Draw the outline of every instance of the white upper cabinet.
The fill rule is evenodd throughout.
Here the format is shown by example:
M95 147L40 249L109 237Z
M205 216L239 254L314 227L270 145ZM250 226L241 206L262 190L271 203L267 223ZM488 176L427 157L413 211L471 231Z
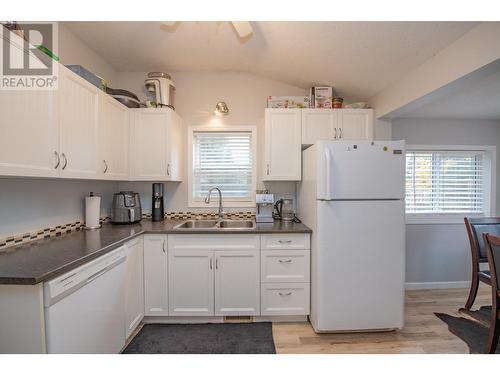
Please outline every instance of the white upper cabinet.
M302 114L300 109L265 109L265 140L263 181L296 181L301 180L301 130Z
M339 112L339 121L342 130L341 139L352 140L373 140L373 132L374 122L372 109L341 109Z
M130 144L131 150L131 178L135 180L178 181L182 180L183 160L183 141L182 122L179 116L172 110L168 108L162 109L139 109L132 111Z
M101 95L99 106L99 157L98 164L100 167L100 178L114 180L127 180L129 172L128 167L129 127L129 113L128 108L120 103L112 97L108 95Z
M100 173L97 162L98 148L98 111L100 90L91 84L62 66L59 66L59 87L58 91L59 101L60 147L61 154L60 177L97 179Z
M319 109L304 109L302 112L302 145L309 146L313 144L318 140L331 139L335 139L339 132L338 127L338 111Z
M308 147L319 140L369 140L373 139L373 109L304 109L302 112L302 146Z
M26 176L57 177L59 173L60 158L59 149L59 124L55 115L56 91L2 91L0 93L0 112L2 116L0 123L0 175L9 176Z

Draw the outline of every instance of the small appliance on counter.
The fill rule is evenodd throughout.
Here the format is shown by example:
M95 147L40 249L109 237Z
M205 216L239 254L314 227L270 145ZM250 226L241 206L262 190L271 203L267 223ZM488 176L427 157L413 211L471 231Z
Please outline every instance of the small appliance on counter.
M296 217L294 210L293 199L287 198L282 198L277 201L274 205L275 213L274 218L280 220L285 223L290 223L294 222L298 223L302 222Z
M171 79L171 77L169 74L161 72L151 72L147 74L147 78L145 81L145 86L148 92L154 97L154 101L157 107L169 107L175 110L175 86Z
M114 193L113 198L111 214L111 222L115 224L126 224L139 222L142 218L142 210L141 206L140 197L138 193L130 191L123 191L116 193Z
M273 223L274 221L273 213L274 203L274 194L269 194L267 190L258 190L256 194L256 223Z
M152 221L164 221L164 213L163 190L163 183L153 183L152 186Z
M90 192L89 196L85 196L85 224L84 229L90 230L97 229L101 227L100 220L100 207L101 197L95 196L93 192Z

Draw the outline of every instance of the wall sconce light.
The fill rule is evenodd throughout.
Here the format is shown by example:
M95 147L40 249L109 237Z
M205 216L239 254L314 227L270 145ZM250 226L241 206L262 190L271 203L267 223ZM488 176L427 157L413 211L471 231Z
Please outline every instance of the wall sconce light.
M220 116L225 116L229 113L229 109L226 103L221 101L217 103L214 111L215 115Z

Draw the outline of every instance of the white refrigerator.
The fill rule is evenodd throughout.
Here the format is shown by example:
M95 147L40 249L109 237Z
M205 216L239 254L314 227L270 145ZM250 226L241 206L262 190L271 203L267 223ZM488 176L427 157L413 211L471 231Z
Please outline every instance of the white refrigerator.
M298 187L298 215L313 231L311 241L311 322L316 332L386 330L404 327L405 237L404 175L405 171L405 141L320 141L303 151L302 180Z

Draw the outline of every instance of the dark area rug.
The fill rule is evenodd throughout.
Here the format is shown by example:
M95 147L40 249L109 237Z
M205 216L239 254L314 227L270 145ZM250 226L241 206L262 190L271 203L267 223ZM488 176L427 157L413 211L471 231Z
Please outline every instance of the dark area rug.
M233 324L146 324L123 351L124 354L276 354L272 331L272 323L235 323Z
M484 353L484 350L488 336L489 330L483 323L489 321L489 317L491 312L491 306L483 306L478 310L467 313L471 318L458 317L442 313L433 313L441 320L448 325L449 331L467 344L471 354L477 354ZM496 354L500 354L500 345L496 349Z

